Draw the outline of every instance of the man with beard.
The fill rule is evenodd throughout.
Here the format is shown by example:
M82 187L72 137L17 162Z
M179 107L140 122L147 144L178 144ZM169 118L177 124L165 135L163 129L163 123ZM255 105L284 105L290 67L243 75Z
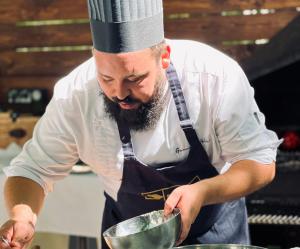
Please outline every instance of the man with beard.
M109 99L105 94L101 93L104 100L105 109L109 116L117 121L126 123L128 127L132 130L139 131L146 130L152 128L156 123L159 118L162 111L164 102L163 95L163 90L165 79L162 74L157 76L157 79L155 80L154 91L151 97L148 101L144 103L128 94L124 99L120 99L116 96ZM137 108L127 108L133 105ZM163 43L161 46L165 44ZM144 77L143 75L140 77ZM101 81L101 79L98 80Z
M102 224L102 231L123 220L154 210L163 209L167 216L176 206L181 211L182 229L178 244L213 243L249 243L247 220L244 196L264 186L274 178L276 151L279 142L275 134L264 126L264 117L255 103L253 90L240 67L230 58L208 46L197 42L169 40L164 39L161 0L141 1L117 1L89 0L89 10L93 40L93 58L85 62L56 84L53 97L45 113L36 126L33 137L24 147L22 153L11 162L11 166L4 169L8 179L5 186L5 197L11 219L0 228L1 248L22 248L27 246L33 235L35 223L46 193L52 190L54 181L66 177L79 158L92 167L93 171L100 175L105 191L106 201ZM108 248L104 241L101 248Z

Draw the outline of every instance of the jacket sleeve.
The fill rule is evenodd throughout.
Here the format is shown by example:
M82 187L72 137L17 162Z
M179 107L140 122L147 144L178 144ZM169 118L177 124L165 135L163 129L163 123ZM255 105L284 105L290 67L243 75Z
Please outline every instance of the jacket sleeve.
M72 113L68 112L65 108L67 100L56 97L56 93L54 90L54 96L48 105L44 114L35 126L32 139L25 144L21 153L11 161L11 165L3 169L7 177L16 176L22 176L34 180L42 186L46 194L53 189L53 185L54 181L61 179L66 176L71 171L72 167L78 160L78 155L75 136L73 135L72 122L68 120Z
M277 137L276 133L266 128L265 123L265 117L258 108L254 96L254 90L250 85L246 76L241 68L236 63L224 71L223 81L224 85L219 100L216 113L217 113L214 124L216 133L221 149L221 156L228 162L232 164L240 160L254 160L264 164L268 164L276 160L276 156L277 148L281 142Z

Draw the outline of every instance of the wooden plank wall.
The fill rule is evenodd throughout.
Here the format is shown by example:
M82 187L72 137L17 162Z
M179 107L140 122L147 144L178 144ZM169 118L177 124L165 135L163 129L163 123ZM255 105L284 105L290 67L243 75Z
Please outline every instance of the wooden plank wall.
M0 0L0 104L4 100L8 89L12 87L48 87L50 96L55 82L73 68L91 56L90 47L92 43L89 27L86 0ZM187 1L177 0L164 0L166 38L192 39L208 43L230 55L239 61L250 55L257 46L257 42L262 39L269 39L276 33L290 22L294 17L300 13L300 0L191 0ZM33 23L34 20L45 21L41 23ZM255 10L261 10L259 14L255 14ZM55 51L61 49L65 51Z

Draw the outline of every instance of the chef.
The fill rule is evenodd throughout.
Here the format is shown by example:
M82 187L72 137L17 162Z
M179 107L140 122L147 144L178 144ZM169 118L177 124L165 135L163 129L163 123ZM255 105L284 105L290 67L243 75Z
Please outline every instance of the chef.
M254 93L244 73L237 63L222 53L202 43L182 40L169 40L164 38L162 0L141 0L121 1L88 0L93 42L93 56L56 83L53 96L44 114L36 125L32 139L25 144L23 150L4 171L7 176L4 192L10 219L0 228L0 249L27 247L32 238L36 221L46 195L52 190L54 182L67 176L79 158L91 167L104 185L106 201L102 224L102 231L121 221L154 210L163 209L167 215L176 207L181 210L182 228L178 244L213 243L233 243L250 244L244 196L268 184L274 178L276 151L280 142L274 132L266 129L264 116L260 111L254 99ZM101 248L108 248L104 241Z

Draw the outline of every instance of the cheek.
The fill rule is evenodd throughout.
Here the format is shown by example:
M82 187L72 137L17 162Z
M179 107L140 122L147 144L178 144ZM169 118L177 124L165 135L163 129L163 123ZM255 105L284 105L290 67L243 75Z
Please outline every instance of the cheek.
M138 85L133 89L132 94L136 97L137 97L144 102L147 102L153 95L155 87L155 81L151 80L145 80L145 81Z
M112 89L105 84L103 83L99 80L98 79L98 83L101 89L106 96L110 98L113 97L112 94Z

